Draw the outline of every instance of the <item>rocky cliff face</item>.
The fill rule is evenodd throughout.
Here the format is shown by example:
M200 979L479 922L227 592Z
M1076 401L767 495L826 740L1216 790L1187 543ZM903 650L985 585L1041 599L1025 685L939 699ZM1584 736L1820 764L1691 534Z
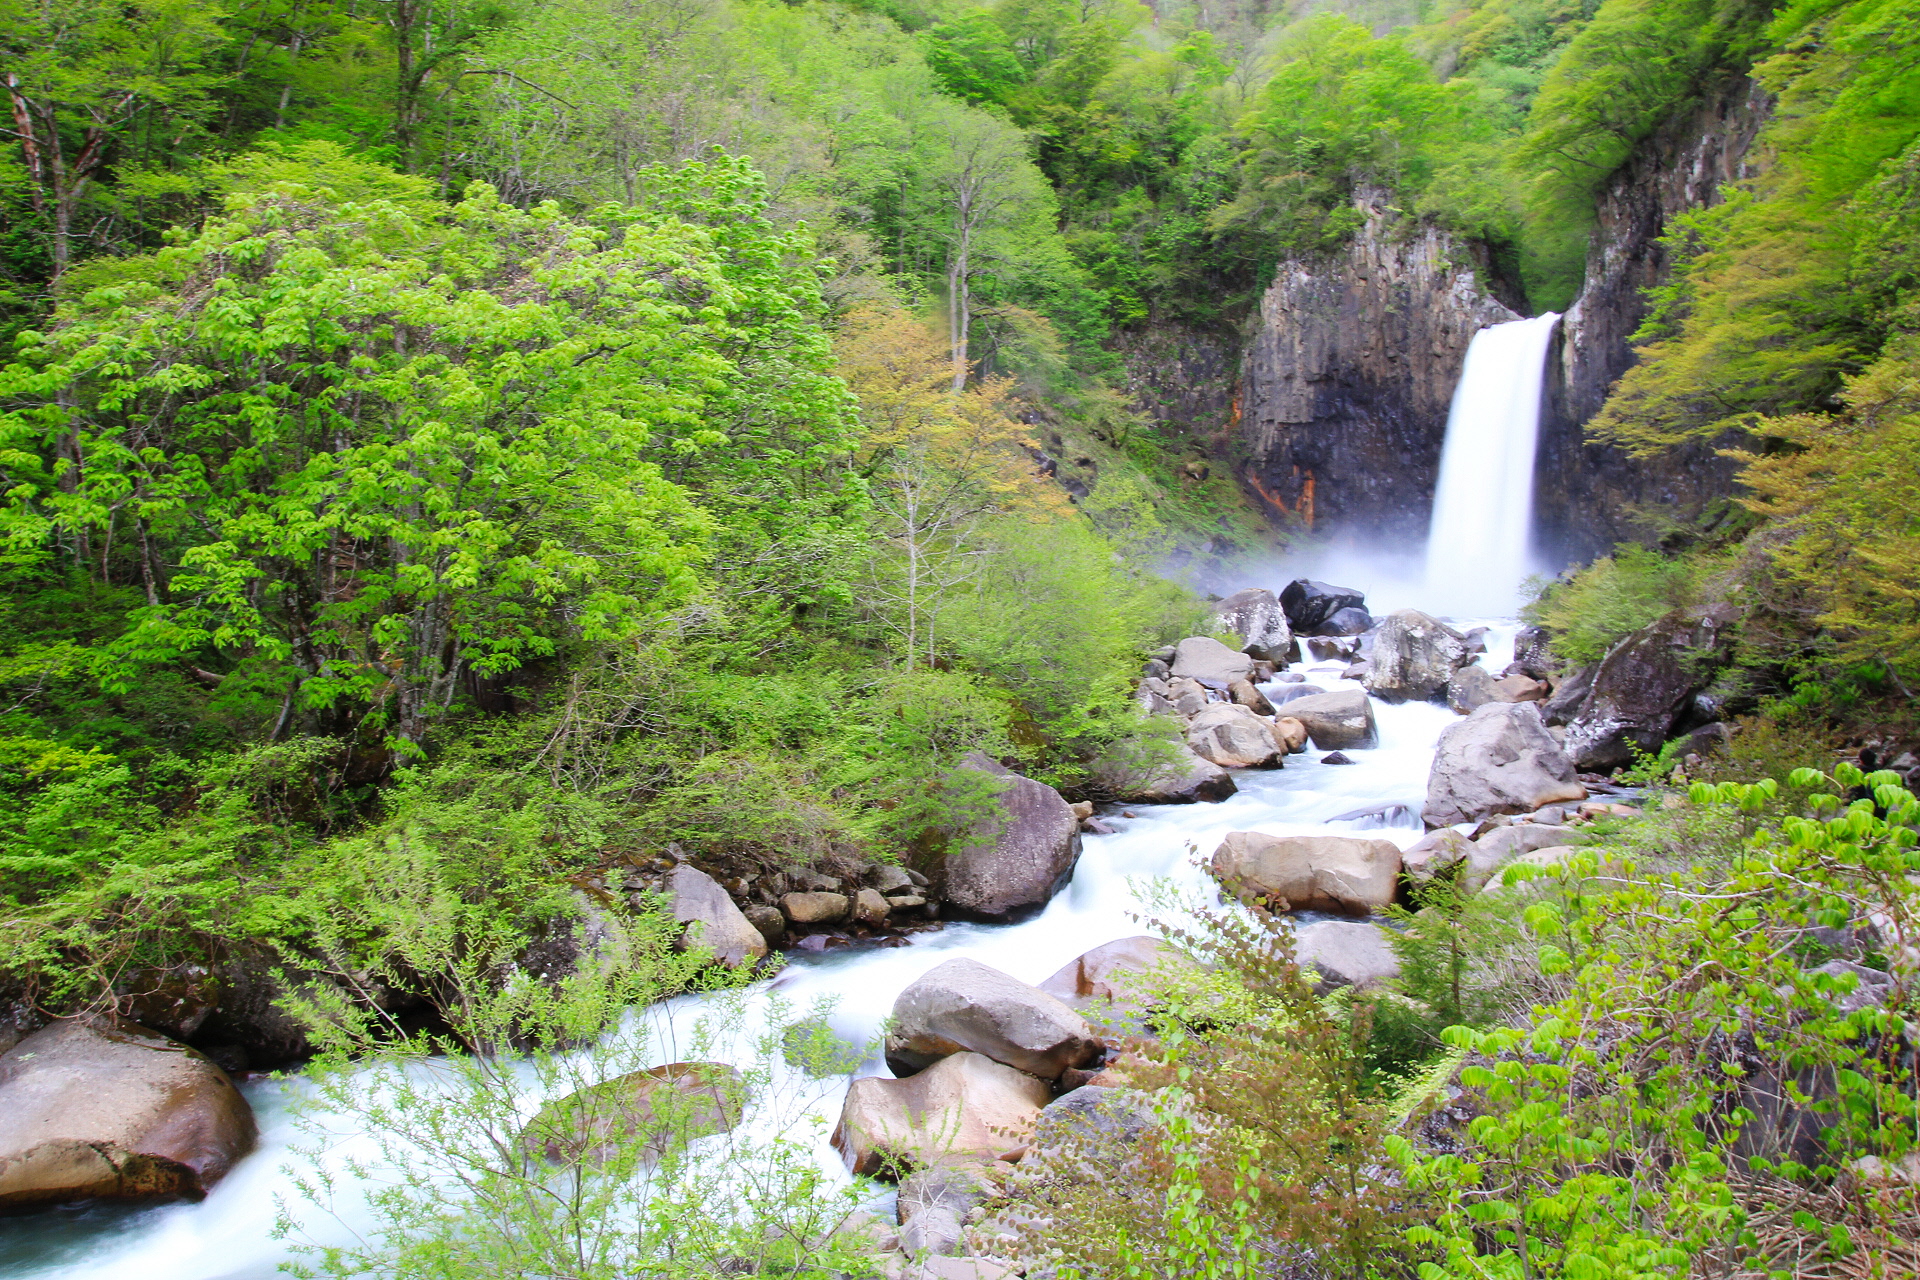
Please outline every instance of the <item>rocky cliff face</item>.
M1393 212L1382 192L1362 192L1355 201L1367 220L1341 256L1326 262L1283 262L1266 294L1248 340L1235 451L1242 474L1275 519L1312 528L1389 536L1425 535L1451 398L1472 334L1484 326L1519 317L1492 293L1487 255L1433 227L1409 226Z
M1655 460L1634 461L1613 447L1584 442L1584 425L1600 409L1610 387L1635 361L1629 338L1648 314L1643 291L1666 280L1671 260L1660 239L1678 214L1717 203L1723 186L1751 175L1751 147L1771 109L1771 96L1751 81L1741 77L1720 87L1697 109L1657 132L1609 179L1599 201L1597 228L1590 248L1583 291L1567 313L1551 356L1536 473L1536 545L1555 563L1587 559L1648 530L1635 511L1651 509L1672 517L1689 517L1733 489L1733 465L1704 443Z

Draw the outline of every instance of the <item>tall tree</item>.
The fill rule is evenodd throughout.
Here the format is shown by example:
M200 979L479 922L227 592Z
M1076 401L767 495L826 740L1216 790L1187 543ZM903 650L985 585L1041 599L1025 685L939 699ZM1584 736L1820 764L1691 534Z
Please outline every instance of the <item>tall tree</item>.
M152 164L210 113L217 77L208 69L212 56L227 41L219 0L58 0L0 0L0 63L4 63L10 127L4 131L19 144L32 206L50 226L52 268L56 279L72 263L76 219L111 167Z

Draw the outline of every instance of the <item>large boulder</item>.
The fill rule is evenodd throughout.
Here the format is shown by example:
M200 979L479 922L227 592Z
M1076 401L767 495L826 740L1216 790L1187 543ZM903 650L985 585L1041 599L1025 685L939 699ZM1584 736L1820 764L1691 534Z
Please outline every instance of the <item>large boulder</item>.
M1550 726L1565 726L1580 710L1591 691L1598 664L1592 664L1570 673L1554 687L1542 706L1543 722Z
M1389 841L1333 836L1275 836L1254 832L1232 832L1217 847L1210 866L1215 878L1231 891L1272 900L1284 899L1289 910L1315 910L1362 916L1391 904L1400 868L1400 850Z
M1375 634L1370 664L1364 680L1368 692L1389 702L1444 700L1455 670L1469 662L1472 655L1464 635L1437 619L1416 610L1400 610L1383 619Z
M1342 637L1362 635L1373 628L1374 620L1365 609L1357 607L1346 607L1336 611L1315 630L1314 634L1321 637Z
M993 1160L1000 1152L1021 1145L1052 1096L1048 1085L1039 1079L974 1052L959 1052L905 1079L863 1078L851 1083L831 1141L856 1175L897 1179L913 1169L957 1159Z
M1068 1068L1085 1066L1104 1051L1089 1022L1056 997L979 962L961 957L938 965L902 991L894 1003L886 1050L888 1065L899 1076L911 1075L959 1051L969 1050L1042 1078L1056 1079Z
M735 1069L722 1063L680 1062L631 1073L567 1095L543 1106L519 1137L529 1152L552 1164L597 1167L608 1163L624 1150L637 1150L656 1156L694 1139L731 1130L740 1120L747 1098L747 1084Z
M1285 715L1300 722L1305 728L1315 747L1324 750L1345 750L1378 746L1378 729L1369 699L1361 689L1349 688L1291 700L1284 704Z
M1529 813L1546 805L1586 797L1571 760L1543 725L1536 703L1491 703L1478 708L1464 719L1447 727L1440 736L1429 778L1424 816L1428 826L1447 826L1502 814Z
M1169 804L1224 800L1237 792L1237 786L1226 769L1193 753L1184 743L1147 742L1118 745L1093 764L1091 771L1095 782L1113 799L1124 803Z
M116 1018L58 1022L26 1037L0 1058L0 1213L92 1199L145 1200L203 1196L255 1144L256 1128L251 1108L224 1072L196 1051L137 1024Z
M1220 703L1206 706L1188 722L1186 742L1194 753L1224 768L1279 767L1286 752L1284 744L1276 737L1271 724L1248 707L1235 703Z
M1287 619L1295 632L1303 634L1315 631L1341 610L1349 608L1364 608L1365 594L1356 590L1307 579L1297 579L1283 589L1279 598Z
M1341 987L1371 988L1398 976L1402 966L1392 947L1386 930L1370 922L1322 921L1300 928L1295 935L1294 954L1300 968L1314 977L1316 986L1322 994Z
M1269 590L1253 588L1238 592L1217 603L1215 611L1222 627L1241 637L1247 654L1255 658L1284 663L1293 638L1286 616L1274 594Z
M950 907L969 916L997 919L1044 905L1066 881L1080 852L1079 824L1069 804L1051 787L1012 772L977 751L966 756L964 766L1000 779L998 801L1003 813L984 816L964 838L955 841L945 859L945 900Z
M673 868L665 884L674 918L686 926L679 944L685 949L704 948L710 951L718 962L730 968L754 964L765 957L768 949L766 939L716 880L688 863Z
M1578 769L1604 773L1632 763L1636 751L1655 752L1676 732L1694 694L1711 677L1711 659L1717 640L1715 619L1671 615L1632 633L1613 647L1594 671L1591 687L1567 723L1566 747Z
M1190 637L1181 641L1176 647L1171 673L1175 679L1184 678L1216 682L1223 689L1238 680L1247 679L1253 672L1255 659L1249 655L1232 649L1211 637Z
M1523 674L1535 680L1547 681L1556 671L1559 665L1551 649L1551 633L1543 626L1529 626L1520 629L1515 635L1513 660L1506 670L1507 674Z

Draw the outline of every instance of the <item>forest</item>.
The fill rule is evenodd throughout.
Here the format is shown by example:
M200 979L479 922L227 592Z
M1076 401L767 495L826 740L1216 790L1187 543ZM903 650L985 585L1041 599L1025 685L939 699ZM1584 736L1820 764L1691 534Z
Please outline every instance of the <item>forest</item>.
M1480 249L1501 295L1523 314L1566 310L1582 292L1605 186L1655 133L1746 77L1769 103L1746 176L1666 229L1671 264L1588 438L1639 465L1701 447L1738 469L1730 499L1542 582L1526 612L1570 671L1669 615L1718 608L1734 620L1711 694L1741 726L1722 757L1684 772L1685 743L1645 752L1624 778L1672 800L1598 821L1614 852L1549 872L1505 915L1437 890L1405 903L1407 989L1373 1007L1311 990L1272 916L1208 915L1174 937L1213 962L1211 987L1170 997L1138 1080L1215 1082L1145 1161L1148 1197L1027 1189L1090 1243L1056 1275L1585 1277L1914 1274L1915 1184L1850 1193L1819 1160L1746 1169L1702 1137L1724 1099L1677 1063L1722 1052L1712 995L1678 976L1703 955L1837 1085L1836 1121L1887 1167L1914 1159L1913 958L1884 940L1860 955L1897 977L1876 1012L1839 1008L1801 933L1916 915L1912 761L1920 725L1920 10L1902 0L521 0L517 0L0 0L8 115L0 125L0 1018L10 1043L52 1018L279 990L301 1052L239 1052L236 1073L316 1056L313 1079L351 1099L354 1064L392 1054L524 1052L547 1065L630 1006L748 979L684 964L640 902L630 963L530 997L501 976L580 923L581 893L657 860L790 880L895 864L926 881L995 804L962 763L980 753L1089 807L1124 801L1112 768L1184 759L1183 730L1137 696L1144 655L1223 627L1196 562L1311 550L1315 531L1268 508L1239 478L1237 446L1142 411L1130 344L1159 331L1243 334L1277 268L1339 254L1373 202L1399 235L1433 227ZM713 1169L691 1163L626 1243L597 1237L613 1199L536 1208L488 1182L484 1227L414 1186L379 1248L316 1255L321 1274L581 1276L724 1274L744 1235L671 1258L671 1207ZM1409 1146L1404 1116L1462 1081L1489 1099L1452 1149ZM768 1274L859 1274L838 1236L758 1263ZM1608 1075L1558 1118L1563 1061L1642 1074L1607 1112ZM738 1211L753 1221L824 1211L804 1178ZM1658 990L1676 1011L1661 1043L1609 1058Z

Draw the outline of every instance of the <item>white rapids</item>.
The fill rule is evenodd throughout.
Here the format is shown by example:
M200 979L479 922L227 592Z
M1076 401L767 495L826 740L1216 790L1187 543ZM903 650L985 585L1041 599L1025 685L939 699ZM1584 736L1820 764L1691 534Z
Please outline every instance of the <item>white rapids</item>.
M1156 878L1188 891L1210 891L1210 883L1193 858L1209 855L1226 832L1248 829L1272 834L1363 833L1407 846L1422 834L1418 819L1435 742L1454 714L1434 704L1388 705L1374 702L1382 741L1376 749L1346 751L1352 765L1322 765L1320 750L1292 756L1283 770L1238 772L1239 794L1218 804L1130 807L1131 817L1108 816L1118 832L1088 837L1072 881L1036 918L1010 926L958 924L913 937L913 946L839 951L799 960L747 996L742 1023L752 1024L775 994L799 1009L825 996L836 1001L830 1022L840 1037L854 1044L871 1043L901 989L937 964L964 955L1036 984L1091 947L1147 931L1142 891ZM0 1221L0 1278L23 1280L268 1280L291 1255L272 1230L283 1205L294 1211L300 1236L314 1242L339 1241L366 1224L364 1208L350 1201L326 1216L298 1203L292 1183L304 1162L291 1148L300 1138L290 1119L289 1099L298 1079L245 1086L261 1125L261 1146L202 1202L131 1210L94 1207ZM816 1084L775 1063L818 1121L820 1164L844 1176L844 1168L823 1138L840 1106L844 1077ZM710 998L688 997L667 1006L657 1049L660 1062L674 1061L675 1039L711 1008ZM373 1153L351 1114L336 1116L339 1138L324 1158L339 1170L348 1156ZM1512 626L1495 625L1483 664L1498 672L1511 657ZM1296 668L1322 688L1340 687L1340 662ZM878 1059L867 1061L854 1075L883 1074ZM1370 816L1334 822L1355 810L1374 810ZM745 1024L735 1042L752 1038Z
M1550 313L1484 328L1473 337L1451 405L1427 546L1426 607L1464 614L1512 614L1523 579L1531 572L1534 472L1547 351L1559 314Z

